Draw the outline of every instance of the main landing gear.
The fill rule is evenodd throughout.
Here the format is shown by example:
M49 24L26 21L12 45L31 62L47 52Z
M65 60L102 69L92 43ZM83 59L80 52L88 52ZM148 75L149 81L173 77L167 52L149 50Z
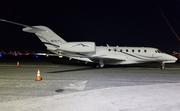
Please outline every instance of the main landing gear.
M100 62L95 65L96 68L100 68L104 67L104 63L102 62Z
M100 68L100 64L96 64L95 67L95 68L99 69L97 68Z
M102 59L101 59L98 61L100 62L95 65L96 68L100 68L104 67L104 63Z
M104 67L104 64L98 64L98 62L95 66L95 68L100 68Z

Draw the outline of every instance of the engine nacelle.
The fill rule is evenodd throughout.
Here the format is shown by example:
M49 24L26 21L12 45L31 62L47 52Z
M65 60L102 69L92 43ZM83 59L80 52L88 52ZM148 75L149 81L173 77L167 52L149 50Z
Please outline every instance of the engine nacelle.
M63 51L71 52L80 53L95 53L96 47L95 43L93 42L67 42L69 43L61 44L59 49Z

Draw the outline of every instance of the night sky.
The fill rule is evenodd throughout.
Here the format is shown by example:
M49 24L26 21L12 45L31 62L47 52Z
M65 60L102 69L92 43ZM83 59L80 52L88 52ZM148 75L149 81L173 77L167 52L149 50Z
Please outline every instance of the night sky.
M156 0L160 7L156 4L155 0L80 0L82 1L76 0L20 0L11 0L5 1L5 0L0 2L0 18L9 20L29 25L44 25L52 29L56 33L60 36L67 41L94 41L99 46L108 44L111 46L134 46L155 47L165 52L170 52L174 50L180 51L180 42L174 34L170 28L165 20L166 18L178 36L180 36L180 0ZM22 32L22 27L2 22L0 22L0 50L33 51L42 51L46 50L45 46L41 42L34 34ZM166 17L165 19L159 9L160 8Z

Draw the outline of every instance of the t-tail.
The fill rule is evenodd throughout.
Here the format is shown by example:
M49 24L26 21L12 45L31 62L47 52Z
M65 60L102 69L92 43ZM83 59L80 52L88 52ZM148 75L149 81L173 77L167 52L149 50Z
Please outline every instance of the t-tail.
M31 33L35 33L38 37L44 44L47 48L47 50L51 50L51 51L55 50L59 48L61 44L67 43L67 42L55 33L52 30L45 26L30 26L22 24L15 22L10 21L2 19L0 19L0 21L7 22L12 24L19 25L25 27L24 29L23 27L23 31Z

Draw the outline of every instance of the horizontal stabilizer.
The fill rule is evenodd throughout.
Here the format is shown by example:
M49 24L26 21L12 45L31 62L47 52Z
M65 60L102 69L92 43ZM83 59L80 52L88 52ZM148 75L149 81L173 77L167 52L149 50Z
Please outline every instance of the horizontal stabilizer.
M23 28L23 30L24 32L35 33L43 31L47 31L47 30L34 27L25 27L27 28Z

